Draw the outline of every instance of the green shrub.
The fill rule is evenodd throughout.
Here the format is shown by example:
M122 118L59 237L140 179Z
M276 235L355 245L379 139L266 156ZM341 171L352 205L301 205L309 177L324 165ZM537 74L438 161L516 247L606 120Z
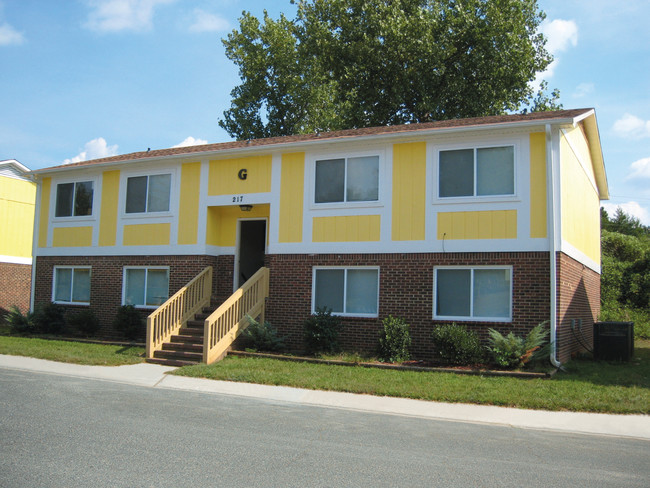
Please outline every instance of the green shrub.
M389 362L400 362L407 361L410 357L409 348L411 344L411 338L409 328L409 324L407 324L403 318L395 317L390 315L383 320L383 330L380 334L379 341L379 360Z
M89 309L80 311L80 312L69 317L67 321L72 330L86 336L92 336L96 334L100 326L99 320L93 311Z
M29 312L23 315L19 308L14 305L4 318L5 323L9 326L12 334L28 334L34 332L33 313Z
M484 360L484 351L481 345L480 340L476 332L468 330L465 326L454 324L448 325L440 325L434 328L433 333L433 341L436 355L439 359L448 364L460 365L464 365L480 363Z
M494 329L489 329L489 344L488 349L495 364L501 367L508 368L513 368L521 366L531 360L534 354L546 341L548 332L545 328L545 324L539 324L532 329L526 337L515 336L511 331L506 337Z
M250 325L244 330L243 335L246 346L259 351L264 351L273 352L283 350L285 345L284 341L278 334L276 329L267 321L261 324L253 318L248 315L247 316Z
M144 328L144 322L138 310L132 305L124 305L119 308L113 322L113 327L126 338L130 340L134 340L142 336Z
M331 310L325 307L321 308L317 308L316 312L303 322L303 328L306 351L310 354L325 353L335 353L340 351L340 346L338 341L339 333L342 327L341 321L339 317L331 315Z
M41 304L36 307L33 317L35 332L42 334L52 334L56 335L61 333L66 325L65 316L65 311L64 307L52 302L45 304Z
M599 321L634 322L634 333L635 339L650 339L650 310L637 309L627 306L622 306L617 301L610 300L602 304L599 317Z

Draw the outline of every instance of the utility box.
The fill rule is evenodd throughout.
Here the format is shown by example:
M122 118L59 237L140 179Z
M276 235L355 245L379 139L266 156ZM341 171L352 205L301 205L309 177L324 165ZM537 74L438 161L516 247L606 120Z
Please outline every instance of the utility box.
M634 349L634 322L596 322L594 325L594 332L593 336L594 344L594 358L598 360L629 361L633 355Z

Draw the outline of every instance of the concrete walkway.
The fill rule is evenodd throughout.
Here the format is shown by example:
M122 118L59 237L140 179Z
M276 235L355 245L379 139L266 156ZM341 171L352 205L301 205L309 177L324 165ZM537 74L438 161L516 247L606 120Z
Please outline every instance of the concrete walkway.
M555 412L466 404L446 403L335 392L318 391L295 388L220 381L175 376L166 374L175 368L144 363L133 365L111 367L103 366L88 366L56 362L19 356L0 355L0 369L20 370L109 381L153 388L180 390L254 398L305 405L316 406L453 421L500 425L520 428L588 434L618 436L650 440L650 416L640 415L619 415L567 412Z

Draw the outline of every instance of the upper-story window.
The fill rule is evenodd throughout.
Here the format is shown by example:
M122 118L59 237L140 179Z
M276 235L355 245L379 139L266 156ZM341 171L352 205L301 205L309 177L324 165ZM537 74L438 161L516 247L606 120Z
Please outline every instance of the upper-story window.
M379 191L379 156L363 156L357 157L317 160L315 167L315 203L361 202L378 201Z
M126 213L168 212L170 207L171 174L162 174L156 175L130 177L127 180Z
M93 195L93 181L82 181L84 182L62 183L57 185L55 215L57 217L85 216L92 215Z
M474 197L504 195L515 195L514 146L478 148L439 151L439 198L456 197Z

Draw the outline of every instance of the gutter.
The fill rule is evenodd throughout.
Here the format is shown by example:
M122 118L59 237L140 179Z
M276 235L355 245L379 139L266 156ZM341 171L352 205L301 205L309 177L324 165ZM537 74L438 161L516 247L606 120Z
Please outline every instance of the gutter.
M556 229L555 203L554 164L551 125L547 123L545 127L546 137L546 158L547 180L547 214L550 266L550 342L551 350L549 359L553 366L557 368L561 368L561 362L557 360L557 269L556 256L557 250L556 237L557 227Z

